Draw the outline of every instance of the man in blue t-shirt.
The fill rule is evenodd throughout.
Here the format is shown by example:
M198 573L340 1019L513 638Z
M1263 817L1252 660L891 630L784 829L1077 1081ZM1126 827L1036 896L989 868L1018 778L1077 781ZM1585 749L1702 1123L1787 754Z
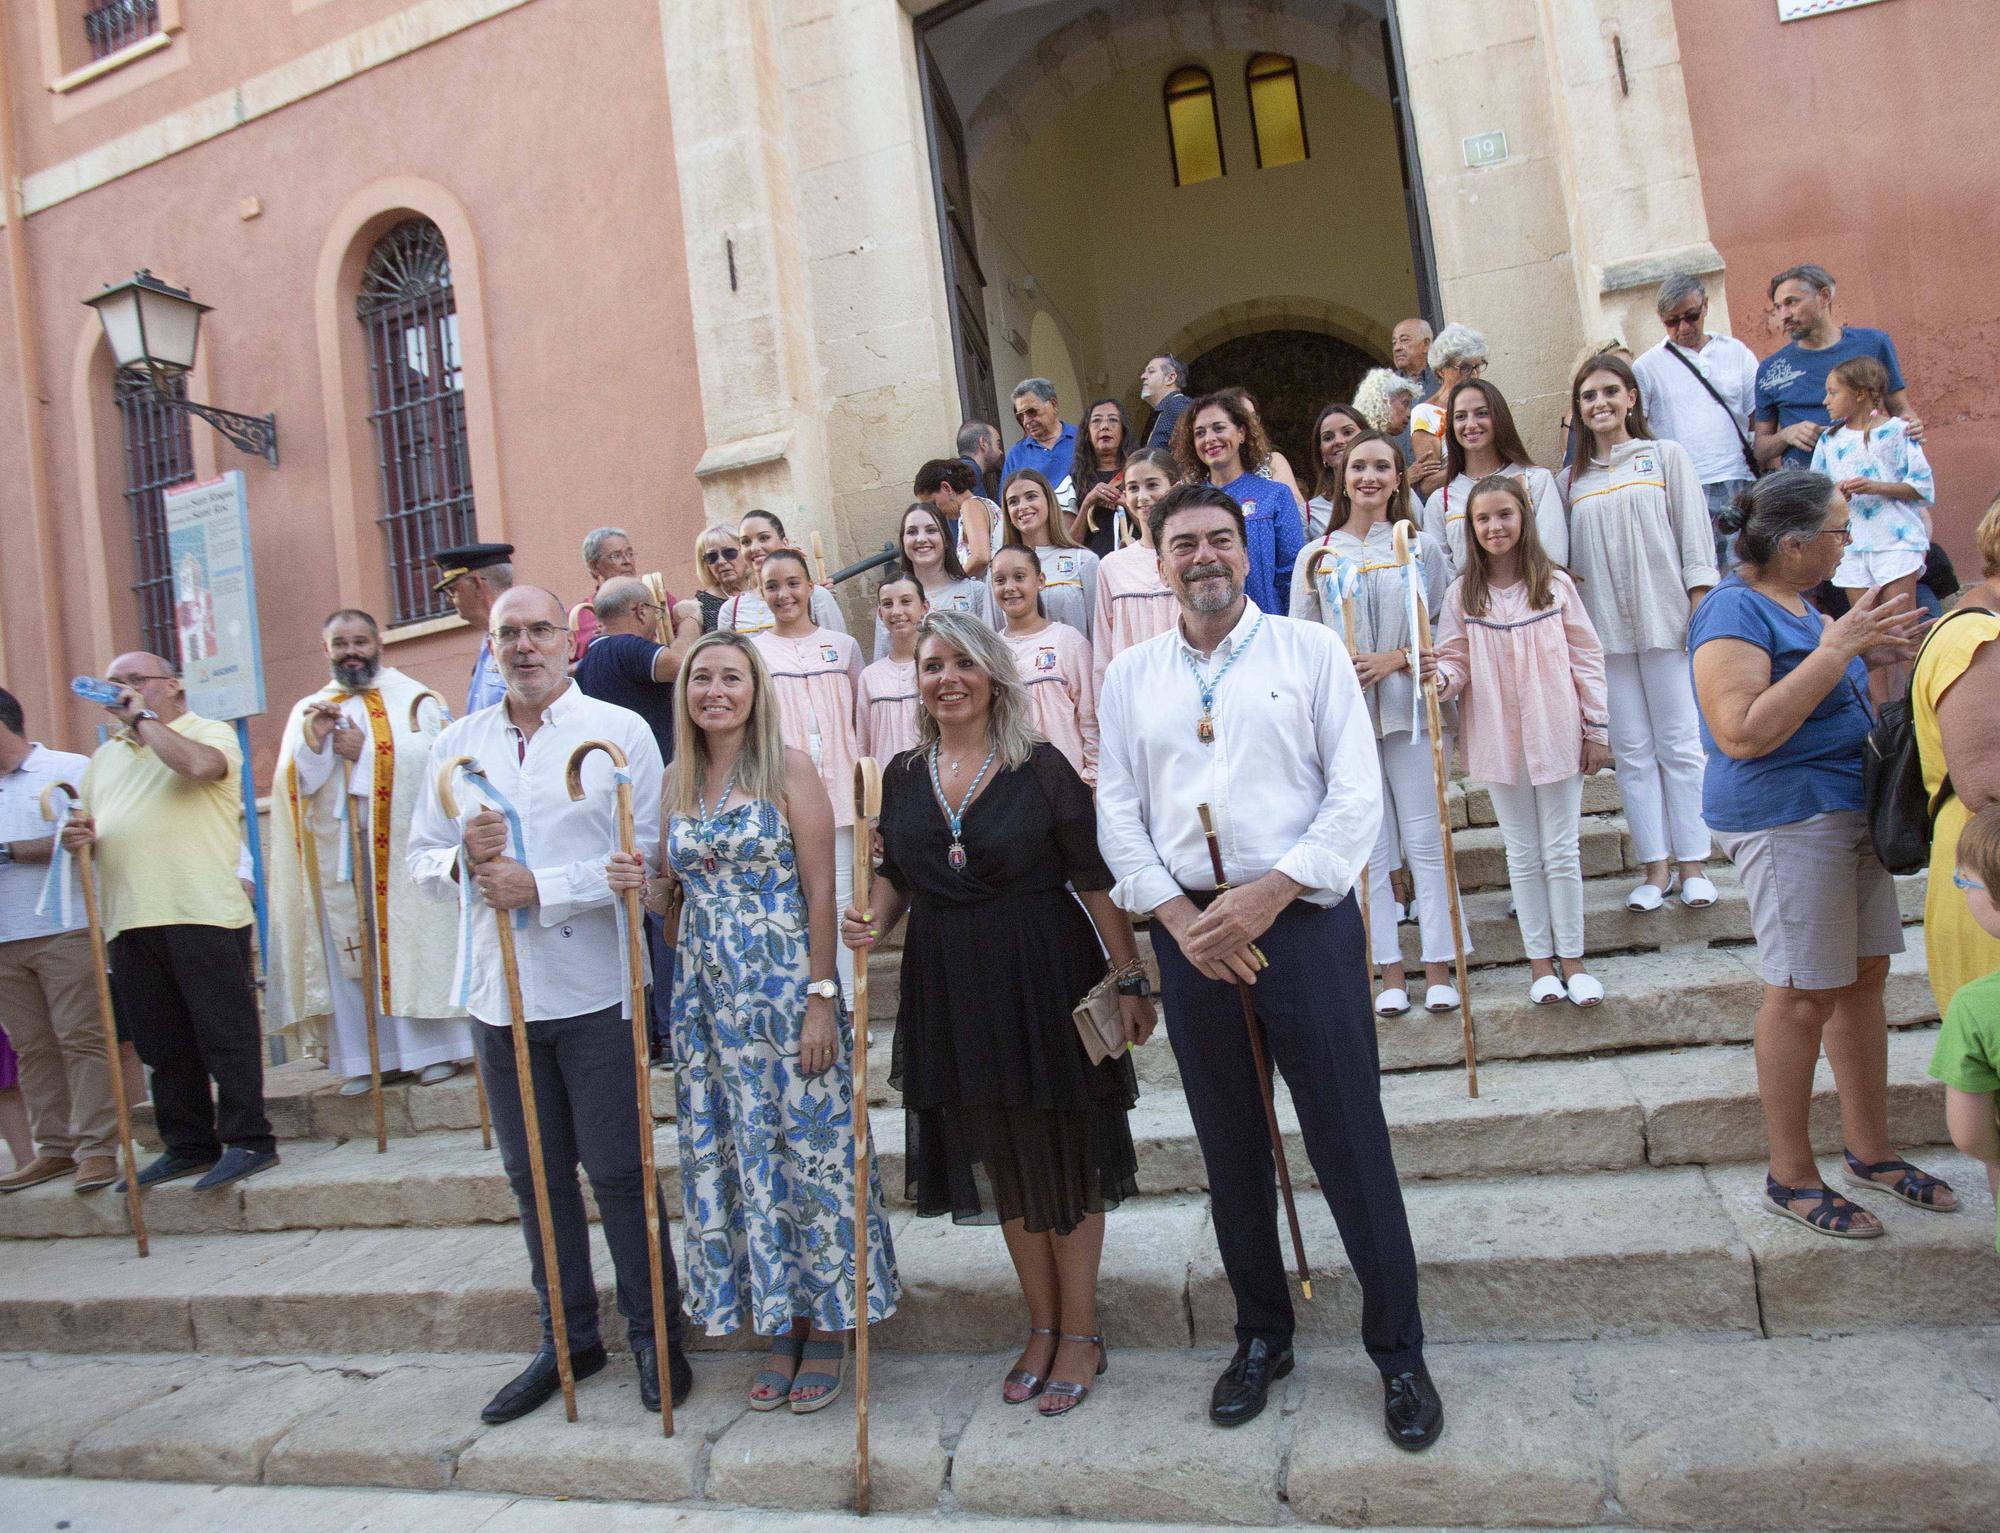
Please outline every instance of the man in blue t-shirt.
M1024 435L1007 452L1002 469L1002 485L1018 469L1030 469L1043 473L1054 489L1061 509L1066 513L1074 513L1077 496L1072 477L1077 432L1075 426L1061 421L1055 386L1046 378L1030 378L1015 386L1011 403Z
M1922 441L1922 422L1911 415L1894 343L1885 331L1837 324L1832 315L1835 281L1821 266L1806 264L1787 269L1771 280L1770 295L1790 342L1762 362L1757 369L1753 409L1754 449L1760 465L1768 470L1782 460L1786 466L1810 467L1815 442L1829 420L1824 404L1825 382L1833 367L1857 356L1870 356L1882 363L1890 380L1886 408L1910 422L1910 437Z
M591 605L598 631L574 669L574 678L582 693L640 714L654 733L664 761L671 762L674 749L674 681L687 646L700 635L698 620L689 618L671 646L662 646L653 639L661 612L644 582L634 577L615 577L602 583Z

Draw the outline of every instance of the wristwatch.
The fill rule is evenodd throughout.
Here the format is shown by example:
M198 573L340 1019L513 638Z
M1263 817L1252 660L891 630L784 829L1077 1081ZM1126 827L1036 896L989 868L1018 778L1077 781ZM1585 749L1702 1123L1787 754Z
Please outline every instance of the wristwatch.
M1152 992L1149 980L1145 974L1141 972L1127 977L1121 978L1116 982L1116 991L1120 996L1144 998L1150 996Z
M140 722L148 720L159 721L161 715L150 709L140 709L132 717L131 727L135 729Z
M837 999L840 995L840 987L837 979L824 979L807 984L806 991L809 996L831 1000Z

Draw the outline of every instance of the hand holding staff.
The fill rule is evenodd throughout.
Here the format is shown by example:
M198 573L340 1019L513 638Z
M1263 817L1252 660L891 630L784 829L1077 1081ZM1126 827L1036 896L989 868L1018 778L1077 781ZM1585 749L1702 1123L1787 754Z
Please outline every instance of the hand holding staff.
M1275 1114L1274 1081L1249 985L1239 980L1236 984L1255 1069L1262 1087L1261 1100L1294 1251L1297 1274L1303 1298L1312 1300L1312 1288L1283 1140ZM1210 806L1204 803L1197 806L1207 844L1218 894L1229 889Z
M92 951L92 964L100 1018L105 1037L107 1068L119 1131L127 1208L140 1258L149 1256L149 1240L144 1220L129 1109L125 1097L114 1011L108 980L108 957L97 895L92 846L86 843L74 852ZM40 806L44 819L53 822L64 817L56 796L63 795L74 805L81 797L67 782L51 782L41 793ZM59 859L60 851L51 854Z
M1455 971L1461 1014L1468 1097L1477 1098L1476 1030L1471 1008L1465 956L1466 944L1448 802L1448 782L1442 734L1441 713L1435 678L1419 676L1425 707L1434 773L1434 783L1455 954ZM1416 630L1410 637L1419 655L1431 650L1432 636L1426 603L1414 601ZM1409 523L1400 521L1394 525L1393 542L1396 564L1407 566L1411 561Z
M575 1388L564 1304L562 1276L555 1244L546 1171L535 1095L514 932L508 911L494 909L497 938L510 1005L514 1057L527 1146L556 1356L567 1421L576 1422ZM486 775L474 756L458 756L444 763L436 780L441 810L455 821L460 816L454 788L459 772L484 783ZM461 869L461 878L471 876L468 867Z
M635 888L622 893L640 1140L640 1152L645 1191L645 1213L657 1365L660 1372L660 1414L664 1437L674 1436L670 1380L666 1357L667 1339L660 1218L646 1018L644 940L639 891ZM629 856L637 856L627 757L615 743L595 738L576 747L567 764L566 784L572 802L583 799L582 767L591 751L604 751L615 769L617 850Z
M870 1510L870 1475L868 1433L869 1346L868 1285L868 1204L871 1150L868 1099L869 954L865 950L856 958L853 1054L856 1303L855 1334L856 1376L856 1512L865 1516ZM882 783L880 765L871 757L862 757L855 764L856 854L855 904L862 912L872 911L873 859L871 826L881 813Z

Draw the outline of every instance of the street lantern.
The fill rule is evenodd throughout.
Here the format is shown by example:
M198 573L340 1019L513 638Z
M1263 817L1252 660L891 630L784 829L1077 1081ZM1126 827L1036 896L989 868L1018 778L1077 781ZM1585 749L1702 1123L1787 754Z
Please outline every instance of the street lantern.
M177 397L166 390L169 380L186 374L194 365L202 316L212 307L198 302L186 291L168 285L143 269L126 282L109 285L84 303L97 312L118 370L145 378L156 402L206 420L238 448L278 466L275 415L250 416Z

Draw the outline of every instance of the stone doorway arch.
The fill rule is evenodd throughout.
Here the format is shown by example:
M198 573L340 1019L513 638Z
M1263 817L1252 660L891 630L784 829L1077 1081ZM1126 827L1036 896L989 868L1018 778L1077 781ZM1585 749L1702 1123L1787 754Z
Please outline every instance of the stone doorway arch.
M1248 389L1257 399L1259 412L1274 447L1286 456L1308 498L1317 474L1317 460L1309 434L1319 411L1328 403L1350 400L1363 374L1383 362L1345 337L1303 328L1283 326L1229 337L1188 358L1191 394L1197 395L1233 385Z

